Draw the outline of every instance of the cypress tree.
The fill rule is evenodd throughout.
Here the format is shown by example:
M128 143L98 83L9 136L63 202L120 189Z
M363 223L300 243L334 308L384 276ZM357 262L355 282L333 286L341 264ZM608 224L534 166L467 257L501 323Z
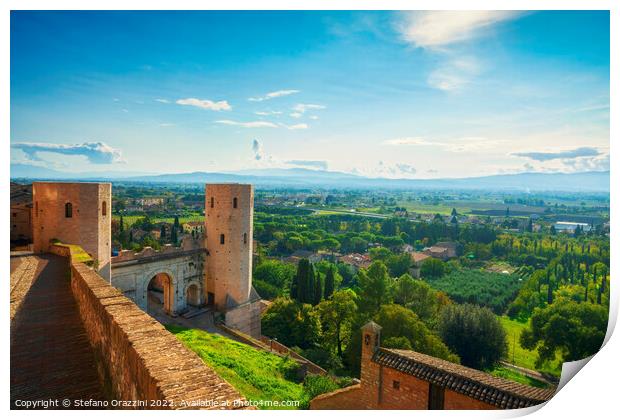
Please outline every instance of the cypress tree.
M323 289L322 278L320 272L317 271L316 274L314 284L314 288L313 305L317 305L321 302L323 293Z
M166 235L165 225L163 223L160 228L160 236L161 240L164 240Z
M332 295L334 291L335 283L335 281L334 266L330 266L325 278L324 294L324 298L329 299Z
M309 282L308 278L310 274L311 266L309 260L304 258L299 261L295 278L296 285L295 289L296 293L296 300L300 303L308 303L309 301L308 297L309 293ZM313 294L314 290L311 290L310 294Z
M121 213L120 218L120 225L119 229L120 233L123 233L124 231L124 226L123 217Z
M171 241L173 245L176 245L178 241L177 229L173 226L171 230Z
M548 285L547 294L547 302L549 305L553 303L553 289L551 281L551 278L548 272L547 273L547 287Z
M312 264L308 260L308 269L305 281L306 281L306 285L305 298L303 302L304 303L312 304L315 299L315 290L316 276L314 268Z

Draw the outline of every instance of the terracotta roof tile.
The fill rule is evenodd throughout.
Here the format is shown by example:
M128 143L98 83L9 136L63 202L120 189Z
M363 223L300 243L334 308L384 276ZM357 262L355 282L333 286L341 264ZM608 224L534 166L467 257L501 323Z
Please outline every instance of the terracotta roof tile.
M504 409L521 408L540 404L550 399L555 394L555 389L547 389L537 388L493 376L487 373L410 350L389 349L381 348L375 352L372 360L380 365L392 368L399 371L490 404Z

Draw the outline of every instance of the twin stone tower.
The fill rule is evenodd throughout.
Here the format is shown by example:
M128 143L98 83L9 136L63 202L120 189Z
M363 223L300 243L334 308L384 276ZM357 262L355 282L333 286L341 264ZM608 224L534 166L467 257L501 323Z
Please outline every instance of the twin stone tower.
M206 256L201 291L204 295L201 300L225 315L226 324L255 335L260 333L260 304L258 296L252 287L253 223L254 194L252 185L242 184L207 184L205 194L205 240ZM111 240L111 183L70 183L34 182L33 187L33 247L35 252L47 252L53 239L69 244L79 245L96 260L99 274L106 280L114 284L112 277Z

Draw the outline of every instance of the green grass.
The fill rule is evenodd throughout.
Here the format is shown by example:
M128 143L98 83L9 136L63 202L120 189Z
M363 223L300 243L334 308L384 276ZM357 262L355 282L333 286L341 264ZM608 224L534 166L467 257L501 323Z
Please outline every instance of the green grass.
M504 367L497 367L492 370L488 371L491 375L498 377L504 378L509 380L527 385L539 388L546 388L550 385L537 379L531 378L511 369Z
M506 358L506 362L529 369L551 374L559 377L561 373L561 366L558 366L559 356L552 362L545 363L541 369L537 369L535 365L537 357L537 351L526 349L520 346L519 339L522 331L527 327L527 323L511 319L505 315L497 318L499 318L502 325L506 331L508 344L508 353Z
M295 361L255 349L249 346L218 335L195 329L189 329L173 326L165 327L170 331L191 350L198 354L205 363L212 368L238 391L249 400L256 401L300 401L300 407L280 407L290 409L303 408L307 406L310 396L306 391L303 384L295 381L294 376L299 366ZM277 408L264 406L260 408Z

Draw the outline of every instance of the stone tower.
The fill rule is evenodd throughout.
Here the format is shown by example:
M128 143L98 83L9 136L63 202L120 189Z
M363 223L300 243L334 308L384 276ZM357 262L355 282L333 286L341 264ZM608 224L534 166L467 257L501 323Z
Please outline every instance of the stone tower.
M111 183L71 183L49 182L34 182L32 190L33 198L33 251L39 253L49 251L50 240L57 239L63 243L79 245L97 261L99 275L110 282L111 272Z
M205 246L208 252L207 260L205 266L206 297L207 303L215 305L216 310L223 312L247 303L250 299L252 287L252 243L254 198L252 185L242 184L207 184L205 196Z

